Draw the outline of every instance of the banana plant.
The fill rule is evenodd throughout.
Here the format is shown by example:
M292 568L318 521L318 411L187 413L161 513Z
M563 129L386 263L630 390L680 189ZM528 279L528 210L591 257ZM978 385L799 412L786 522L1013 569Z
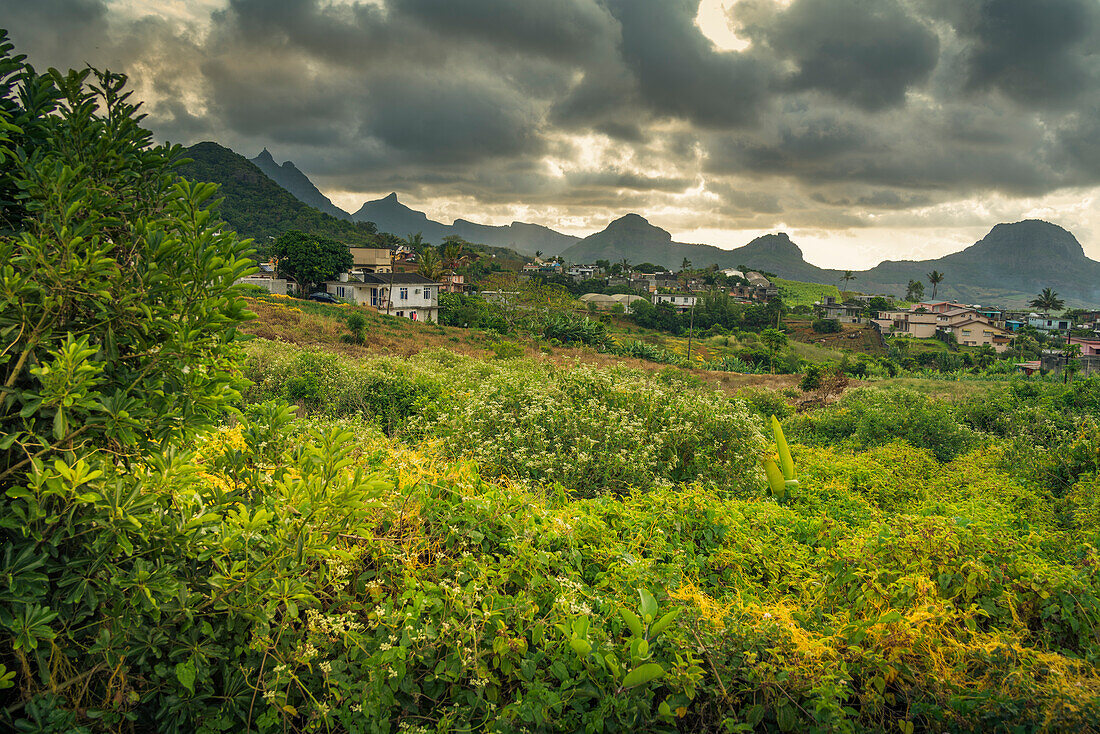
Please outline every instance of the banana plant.
M769 457L762 462L768 481L771 495L781 502L792 496L799 486L792 457L780 423L776 417L771 415L771 425L775 440L779 460L778 465L774 459Z

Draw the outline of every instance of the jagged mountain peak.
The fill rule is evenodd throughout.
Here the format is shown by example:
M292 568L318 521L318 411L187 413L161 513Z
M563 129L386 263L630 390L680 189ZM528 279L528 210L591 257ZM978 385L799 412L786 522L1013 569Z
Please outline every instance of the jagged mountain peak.
M299 200L323 212L342 219L350 218L349 214L333 204L312 182L307 176L303 173L289 160L280 165L274 159L269 150L265 147L251 162L270 178L292 194Z

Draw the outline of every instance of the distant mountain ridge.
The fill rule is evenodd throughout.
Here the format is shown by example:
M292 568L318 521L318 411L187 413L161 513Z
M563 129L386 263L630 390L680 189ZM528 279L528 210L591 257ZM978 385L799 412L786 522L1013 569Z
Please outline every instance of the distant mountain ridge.
M905 294L909 280L921 280L930 291L926 275L935 269L947 275L936 295L966 302L984 302L1022 307L1043 288L1051 287L1069 302L1081 305L1100 305L1100 262L1089 259L1075 236L1061 227L1039 219L995 226L985 238L965 250L929 261L886 261L866 271L856 271L850 287L865 293ZM584 239L563 253L565 259L577 262L592 262L597 259L621 260L625 258L634 263L651 262L677 270L686 257L694 266L747 267L776 273L780 277L801 281L834 284L840 281L844 271L822 268L806 262L800 248L784 233L766 235L731 251L711 246L673 242L670 234L636 214L629 214L610 223L607 228Z
M352 215L338 207L315 186L310 179L291 162L286 160L282 165L278 165L266 147L259 155L250 161L270 178L304 203L332 216L342 219L350 220Z
M355 221L373 221L380 231L387 232L403 237L419 232L428 243L438 244L447 236L456 235L470 242L500 247L508 247L529 256L540 250L547 257L560 254L577 242L579 238L561 233L540 225L519 222L498 226L480 224L459 218L449 225L429 219L425 213L410 208L399 201L397 193L392 193L384 198L366 202L351 216Z
M336 207L289 161L280 166L266 149L252 161L209 141L192 146L186 153L195 160L180 172L195 180L214 181L222 185L223 217L241 234L262 242L292 228L329 236L364 247L375 243L373 222L378 230L403 237L420 232L429 243L438 244L450 234L482 245L511 248L528 255L541 250L546 257L558 255L571 262L590 263L600 259L656 263L676 270L687 258L694 266L749 267L799 281L837 284L844 271L821 268L806 262L801 249L784 233L764 235L739 248L727 250L709 245L673 242L672 235L634 212L614 220L603 230L581 239L538 225L517 222L504 226L483 225L459 218L448 226L402 204L395 193L366 203L352 216ZM936 294L942 298L1022 307L1043 288L1054 288L1069 304L1100 306L1100 262L1089 259L1075 236L1061 227L1039 219L996 225L983 239L962 251L928 261L886 261L869 270L858 271L849 286L865 293L904 295L909 279L927 283L927 272L938 270L947 276Z

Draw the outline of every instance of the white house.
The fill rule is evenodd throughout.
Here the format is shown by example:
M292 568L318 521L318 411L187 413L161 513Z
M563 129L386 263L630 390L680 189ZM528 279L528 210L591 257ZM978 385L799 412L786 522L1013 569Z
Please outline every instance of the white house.
M395 273L373 274L368 273L357 277L325 282L328 293L358 305L368 305L388 314L413 320L438 322L438 296L442 284L431 280L416 273Z
M686 311L694 307L698 300L697 296L688 294L654 294L652 302L656 305L662 303L668 303L680 312Z

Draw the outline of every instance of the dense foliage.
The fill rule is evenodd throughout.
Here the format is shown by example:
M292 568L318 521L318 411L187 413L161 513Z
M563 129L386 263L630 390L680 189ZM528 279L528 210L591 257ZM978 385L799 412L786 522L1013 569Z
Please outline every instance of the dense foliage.
M313 288L351 269L353 265L353 258L347 244L336 241L323 236L307 234L298 230L290 230L279 236L272 244L269 251L270 255L276 259L278 274L297 283L302 292L309 293Z
M239 236L255 239L261 256L266 256L268 244L288 230L296 230L341 241L350 246L367 247L382 246L373 222L353 222L331 216L305 204L269 178L250 161L228 149L211 142L197 144L178 154L189 161L179 168L179 173L190 180L198 182L212 182L219 185L219 194L223 199L218 213Z
M4 421L0 460L0 726L26 732L818 731L1091 731L1100 728L1100 500L1100 378L1067 386L1005 381L1001 395L949 404L914 392L864 389L801 416L768 389L731 398L681 370L603 370L512 357L489 361L442 352L356 360L264 341L235 345L235 326L248 316L232 283L248 269L247 250L214 218L212 187L178 182L168 164L178 151L151 146L113 75L35 75L0 41L1 190L8 193L0 289Z

